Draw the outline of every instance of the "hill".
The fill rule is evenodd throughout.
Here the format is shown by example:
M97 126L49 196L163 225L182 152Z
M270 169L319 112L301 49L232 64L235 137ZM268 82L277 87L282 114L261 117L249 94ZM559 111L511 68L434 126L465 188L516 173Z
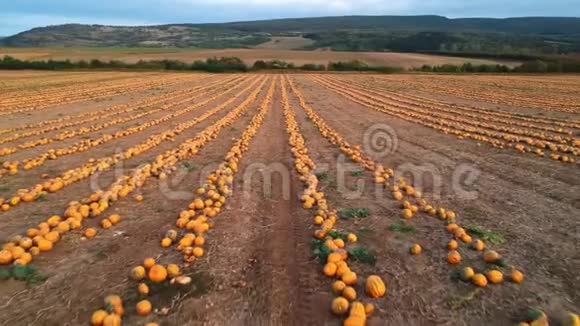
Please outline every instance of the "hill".
M309 40L296 43L298 47L306 50L325 49L340 51L373 51L463 53L479 53L520 55L580 52L580 18L552 17L531 17L498 19L488 18L467 18L451 19L440 16L346 16L338 17L305 18L207 24L177 24L153 26L113 26L70 24L36 28L7 38L2 41L4 46L15 47L149 47L206 48L212 49L265 47L270 48L287 47L276 42L284 37L302 37Z

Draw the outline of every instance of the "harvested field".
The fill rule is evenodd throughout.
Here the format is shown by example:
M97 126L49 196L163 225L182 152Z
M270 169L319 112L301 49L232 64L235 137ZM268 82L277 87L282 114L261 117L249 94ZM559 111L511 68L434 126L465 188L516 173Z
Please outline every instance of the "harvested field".
M238 57L250 65L259 60L282 60L299 65L310 63L321 64L326 64L330 61L341 61L362 60L371 65L384 66L395 66L407 68L418 67L427 64L431 65L454 64L460 65L466 62L471 62L475 64L495 64L499 62L492 60L438 56L421 54L399 53L355 52L309 51L304 51L273 48L279 45L286 45L294 43L285 41L280 43L266 43L263 49L234 49L212 50L201 49L133 48L50 48L0 48L0 57L7 55L22 59L33 61L40 60L57 59L61 60L68 59L75 61L96 59L105 60L118 60L130 63L134 63L140 60L156 60L171 59L192 62L196 60L203 60L213 57L231 56ZM510 66L517 66L518 62L505 61L500 63Z
M486 76L337 74L269 74L73 73L1 72L0 81L0 325L98 325L121 322L126 325L320 325L512 325L531 321L527 311L537 309L535 319L549 318L550 325L565 325L580 306L579 258L580 228L580 101L578 76Z

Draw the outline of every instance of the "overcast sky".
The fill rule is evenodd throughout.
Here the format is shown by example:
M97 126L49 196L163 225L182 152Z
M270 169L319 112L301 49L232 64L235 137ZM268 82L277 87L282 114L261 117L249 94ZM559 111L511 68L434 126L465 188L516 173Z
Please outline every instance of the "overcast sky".
M85 23L123 25L136 25L170 23L218 22L278 18L327 16L334 15L409 15L434 14L452 17L503 17L526 16L580 16L580 0L284 0L105 0L0 0L0 35L7 36L35 27L67 23Z

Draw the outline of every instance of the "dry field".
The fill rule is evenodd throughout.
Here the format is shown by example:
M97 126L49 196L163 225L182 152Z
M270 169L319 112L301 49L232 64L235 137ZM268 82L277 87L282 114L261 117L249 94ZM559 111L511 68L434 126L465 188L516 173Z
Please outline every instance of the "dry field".
M499 62L491 60L451 57L404 53L354 52L304 51L284 49L285 46L293 46L291 42L283 42L279 44L273 43L265 43L261 49L231 49L217 50L134 48L121 49L91 48L0 48L0 57L8 55L25 60L69 59L75 61L96 59L107 60L119 60L132 63L142 60L155 60L172 59L190 62L197 60L204 60L211 57L234 56L240 58L250 65L259 60L272 60L279 59L299 65L310 63L326 64L330 61L349 61L359 59L372 65L385 66L398 66L406 68L419 67L425 64L433 65L452 64L460 65L466 62L471 62L475 64L495 64ZM509 66L514 66L520 64L517 62L500 62Z
M308 74L301 75L126 73L71 73L1 72L0 81L0 325L216 325L516 325L522 322L546 325L572 325L580 308L580 170L577 163L580 152L580 76L483 76Z

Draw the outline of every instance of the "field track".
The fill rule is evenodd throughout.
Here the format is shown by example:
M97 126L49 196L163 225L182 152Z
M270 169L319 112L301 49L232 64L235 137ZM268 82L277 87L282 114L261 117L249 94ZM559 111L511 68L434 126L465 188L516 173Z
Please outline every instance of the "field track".
M544 310L553 325L562 325L580 306L578 244L580 240L580 76L490 76L331 74L195 74L104 72L96 73L1 72L0 83L0 325L89 325L92 318L122 319L124 325L284 325L426 325L517 325L531 308Z

